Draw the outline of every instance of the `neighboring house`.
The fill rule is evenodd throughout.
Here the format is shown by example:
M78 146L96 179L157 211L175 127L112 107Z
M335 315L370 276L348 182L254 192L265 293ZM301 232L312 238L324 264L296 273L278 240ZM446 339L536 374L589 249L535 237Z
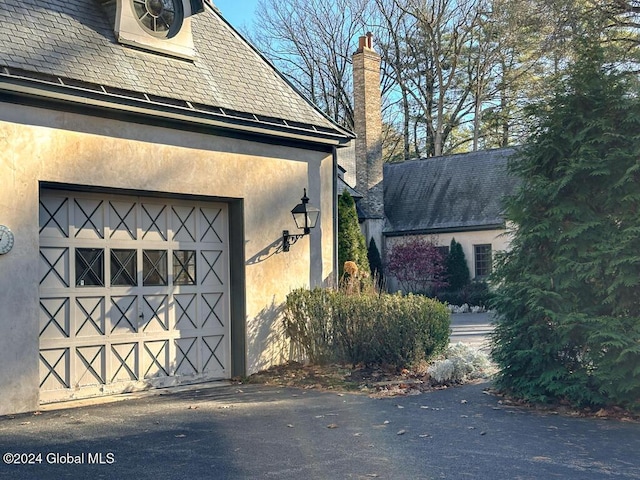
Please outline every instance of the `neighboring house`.
M515 178L507 173L507 161L514 151L511 147L388 164L384 168L384 192L386 223L384 233L386 249L390 249L398 242L408 237L419 236L447 249L453 237L463 247L472 279L484 280L491 272L493 252L506 249L509 243L503 213L503 197L514 192L517 182Z
M409 161L383 165L382 154L382 125L380 105L380 56L375 52L371 35L360 38L359 49L353 54L354 76L354 121L357 137L355 141L355 160L350 157L348 149L340 152L340 163L348 171L343 177L348 180L355 179L354 189L363 197L356 202L367 244L372 237L383 255L402 239L418 236L434 241L446 251L453 237L461 244L465 253L472 279L484 279L490 274L494 252L508 248L509 240L505 233L502 199L513 192L518 181L507 173L507 160L514 150L508 148ZM391 290L398 287L391 281Z
M330 121L303 97L207 3L200 0L71 0L44 2L37 0L2 0L0 10L0 222L13 232L15 244L0 260L0 414L35 410L42 403L244 375L287 359L279 317L283 301L292 288L336 282L335 200L337 193L337 150L354 136ZM305 187L312 203L321 210L319 224L286 252L281 251L283 229L297 233L290 211L300 201Z

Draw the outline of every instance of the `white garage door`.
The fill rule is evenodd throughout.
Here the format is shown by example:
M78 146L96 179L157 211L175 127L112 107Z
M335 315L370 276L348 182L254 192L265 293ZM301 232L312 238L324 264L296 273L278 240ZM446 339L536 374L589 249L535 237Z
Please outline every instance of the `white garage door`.
M230 377L229 263L228 258L228 210L226 204L140 197L42 190L40 201L40 398L43 403Z

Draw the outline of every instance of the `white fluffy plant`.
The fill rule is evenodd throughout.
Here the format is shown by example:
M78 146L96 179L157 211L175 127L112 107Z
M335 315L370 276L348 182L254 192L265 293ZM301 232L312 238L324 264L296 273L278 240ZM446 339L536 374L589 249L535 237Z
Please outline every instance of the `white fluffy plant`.
M494 367L487 354L468 345L460 342L448 347L444 354L444 358L436 361L428 367L427 371L434 383L438 384L455 383L461 383L471 380L490 376L494 372Z

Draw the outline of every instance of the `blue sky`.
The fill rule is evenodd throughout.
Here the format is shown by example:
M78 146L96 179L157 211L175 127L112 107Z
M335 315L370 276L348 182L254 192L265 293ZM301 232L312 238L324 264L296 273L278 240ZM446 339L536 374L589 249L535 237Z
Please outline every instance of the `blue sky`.
M223 15L234 27L238 28L245 26L249 28L252 26L253 21L253 17L258 0L213 0L215 5L219 8Z

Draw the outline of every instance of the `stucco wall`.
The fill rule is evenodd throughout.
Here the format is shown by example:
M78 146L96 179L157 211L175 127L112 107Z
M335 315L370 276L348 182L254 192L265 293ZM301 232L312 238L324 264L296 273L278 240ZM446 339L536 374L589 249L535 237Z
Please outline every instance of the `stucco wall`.
M39 316L38 294L39 276L38 195L40 182L118 189L139 193L151 192L205 196L215 198L242 199L244 210L244 250L246 306L246 366L248 373L284 360L288 351L281 334L279 317L284 296L293 288L321 284L333 276L332 157L330 153L181 131L22 106L0 104L0 223L9 226L15 234L15 246L9 254L0 257L0 414L37 409L38 402L38 352ZM289 210L299 202L305 186L312 203L321 209L319 225L312 233L295 244L288 253L274 254L283 230L297 231Z
M474 245L491 244L494 257L496 252L508 250L509 244L509 236L505 230L486 230L482 231L459 232L430 235L418 235L418 237L427 240L431 240L436 246L449 246L453 237L461 245L468 265L472 281L474 278L475 266L474 249ZM389 252L395 244L409 238L409 236L395 236L391 237L386 237L385 246L385 252ZM397 282L393 279L389 279L388 287L393 291L400 289Z

